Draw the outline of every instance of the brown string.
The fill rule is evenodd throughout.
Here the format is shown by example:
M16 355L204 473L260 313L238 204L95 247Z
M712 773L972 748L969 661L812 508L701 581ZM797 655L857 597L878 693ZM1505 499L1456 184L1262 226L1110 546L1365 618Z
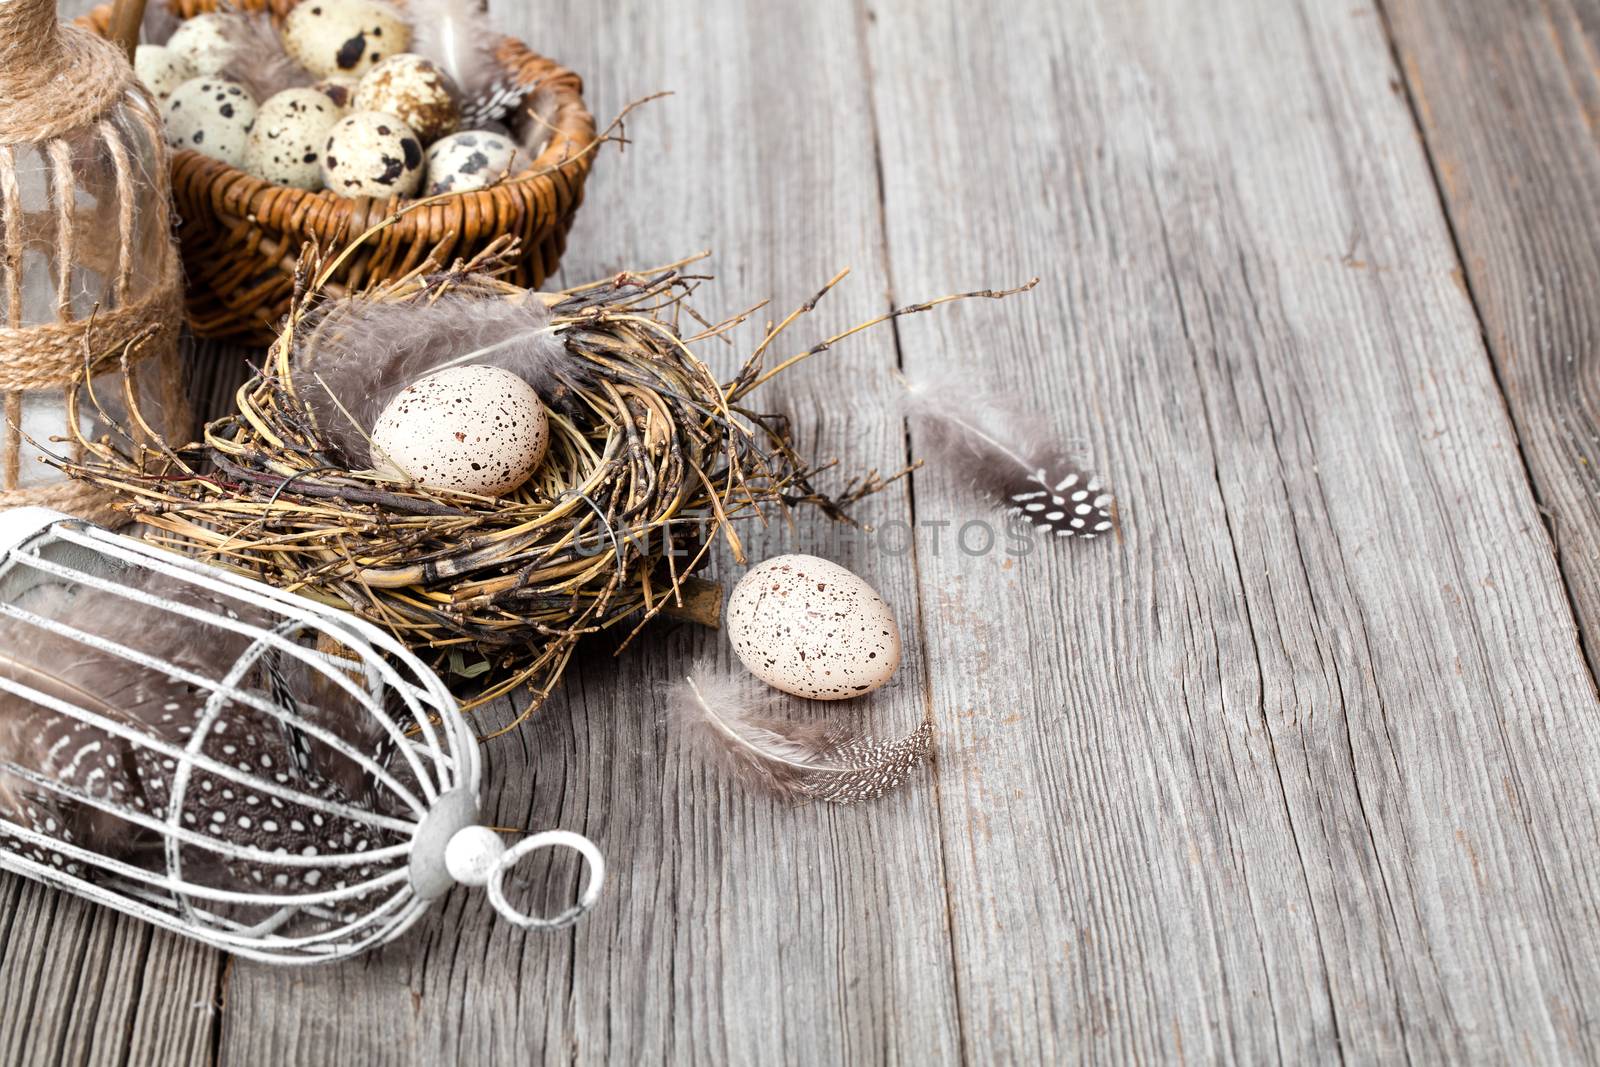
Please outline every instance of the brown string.
M114 353L124 343L147 333L152 337L129 356L130 360L144 358L144 354L170 350L176 342L183 313L176 257L172 257L164 283L141 301L73 322L59 322L21 329L0 328L0 392L62 389L84 367L86 339L98 354Z
M119 518L114 506L115 495L87 483L77 482L64 482L50 485L10 490L0 495L6 507L45 507L79 518L105 525L113 525Z
M21 280L24 248L24 218L19 185L16 177L15 150L10 145L0 145L0 235L5 239L4 258L0 265L0 272L6 280L7 325L14 327L20 326L23 317Z
M101 136L113 162L117 194L119 244L115 291L117 305L122 306L127 303L130 293L135 252L128 242L135 232L136 193L129 154L116 125L107 119L99 123Z
M44 142L90 124L111 108L133 81L133 73L118 47L79 27L58 25L55 0L8 0L0 5L0 115L0 143Z
M52 77L66 64L54 3L49 0L8 0L0 8L0 62L0 88L12 93Z
M75 177L72 165L72 150L64 140L54 140L48 143L47 152L51 166L51 183L56 212L55 256L53 265L57 281L56 299L58 319L66 323L74 318L71 296L71 283L76 260L74 215L75 197Z
M5 425L0 430L4 437L4 447L0 451L0 485L14 485L20 480L22 394L17 392L5 393L4 414Z
M110 495L77 482L18 488L24 449L18 429L26 394L60 395L83 370L88 356L123 358L131 384L155 374L165 401L182 400L176 345L182 314L181 272L175 248L165 246L155 288L141 293L133 285L141 222L164 241L169 230L168 156L152 104L120 51L85 30L57 25L55 0L0 0L0 294L6 312L0 319L0 395L5 423L0 426L0 506L41 505L100 520L109 517ZM66 138L77 133L103 140L116 181L115 234L100 234L101 214L78 218L74 149ZM18 145L48 161L51 211L36 217L53 219L55 233L49 261L35 268L25 259L25 217L17 175ZM78 320L73 305L77 271L101 259L114 260L105 271L110 306ZM24 327L23 271L51 271L57 321ZM147 146L131 144L142 135L155 153L148 175L134 160ZM118 123L111 112L124 103L127 123Z

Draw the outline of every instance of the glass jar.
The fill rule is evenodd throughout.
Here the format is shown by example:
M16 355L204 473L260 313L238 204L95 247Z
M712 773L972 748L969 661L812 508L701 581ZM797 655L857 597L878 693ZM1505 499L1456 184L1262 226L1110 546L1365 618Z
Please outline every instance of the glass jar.
M34 502L68 507L89 490L64 484L65 475L40 460L43 451L69 457L81 450L69 425L68 388L90 363L103 368L92 384L103 413L90 404L79 405L80 433L93 441L124 420L130 386L150 427L170 441L186 434L188 421L177 342L181 308L176 252L172 238L168 160L157 109L116 47L56 20L54 0L0 0L0 507Z

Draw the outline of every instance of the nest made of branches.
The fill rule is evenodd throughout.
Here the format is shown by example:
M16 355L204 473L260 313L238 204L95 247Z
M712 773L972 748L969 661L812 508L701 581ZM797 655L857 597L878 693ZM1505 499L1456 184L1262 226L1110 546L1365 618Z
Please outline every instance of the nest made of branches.
M509 240L442 272L433 263L349 299L399 304L453 295L485 300L544 300L569 357L584 367L558 404L546 397L551 430L550 453L528 484L498 500L433 490L370 471L352 470L305 403L318 340L316 312L329 306L321 284L336 271L338 257L309 256L292 313L265 364L237 393L237 411L208 425L202 442L179 447L159 440L131 394L109 403L90 384L120 353L90 357L70 399L69 426L97 423L111 432L75 439L82 459L56 461L69 475L118 492L148 539L346 610L381 625L430 660L474 708L526 686L529 697L513 726L547 699L582 636L626 626L624 645L651 619L665 612L716 624L721 591L693 577L719 539L742 564L741 520L785 520L803 505L847 523L849 506L901 475L868 471L829 495L815 481L826 468L797 454L786 417L753 407L750 396L773 376L871 325L963 297L1006 295L988 290L897 309L767 366L775 342L843 276L767 331L730 381L719 381L694 349L726 335L760 308L714 323L696 316L686 300L706 277L687 273L694 260L550 294L529 293L500 279L516 252Z

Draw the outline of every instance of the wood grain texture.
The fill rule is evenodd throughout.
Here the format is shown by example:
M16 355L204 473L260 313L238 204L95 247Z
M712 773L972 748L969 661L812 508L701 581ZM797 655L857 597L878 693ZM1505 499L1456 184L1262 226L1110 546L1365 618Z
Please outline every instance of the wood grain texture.
M216 1035L226 959L221 953L0 871L0 1063L23 1065L214 1064ZM191 374L191 399L197 410L212 410L243 381L244 353L184 340Z
M89 904L4 874L0 881L0 1020L0 1062L22 1065L158 1063L183 1064L210 1063L219 954Z
M584 655L533 727L486 748L494 821L501 826L576 829L603 843L613 870L601 905L569 935L522 935L496 918L480 894L458 893L413 936L360 964L303 974L238 964L229 983L222 1044L224 1061L243 1063L522 1061L741 1063L952 1060L958 1053L957 1018L934 792L928 776L890 801L857 809L786 809L735 788L680 747L655 690L702 652L729 657L721 636L663 627L616 660L604 642ZM630 148L600 159L562 273L573 284L714 249L707 271L719 275L695 300L704 313L723 315L771 296L777 318L810 297L844 265L857 274L804 321L782 355L879 312L886 278L872 136L869 114L864 48L850 0L801 5L696 4L677 12L664 33L657 4L585 5L496 5L503 24L586 74L587 99L603 118L656 89L676 91L629 121ZM904 463L903 428L888 412L894 344L888 329L798 370L769 400L794 414L804 448L889 470ZM886 733L911 729L924 709L922 657L912 654L895 686L864 708L833 709ZM916 587L910 559L857 551L844 555L916 626ZM798 543L756 539L752 560L783 548L828 551L820 521L808 521ZM565 866L538 875L551 903L574 892ZM910 517L903 490L872 503L870 517ZM711 350L720 370L730 373L740 352ZM782 132L758 133L779 114Z
M1592 665L1600 664L1600 302L1600 80L1600 1L1546 0L1486 4L1463 0L1383 0L1418 121L1425 133L1439 186L1464 260L1466 282L1477 305L1540 503L1544 506Z
M956 7L879 3L871 38L895 292L1045 275L1036 299L997 317L977 307L903 326L905 361L913 372L956 354L1055 411L1064 434L1084 433L1123 501L1122 544L1028 559L1010 573L924 552L921 559L935 697L953 733L941 762L941 796L966 1049L972 1059L1483 1061L1594 1057L1591 998L1600 965L1593 850L1600 723L1562 588L1455 260L1377 13L1361 4L1148 2L1112 5L1078 0L1050 7L1001 1L973 20ZM916 478L919 518L963 499L932 470Z
M1597 1060L1599 708L1573 608L1595 647L1592 413L1594 142L1594 0L1390 0L1185 3L1181 0L763 5L707 0L662 21L657 4L522 5L496 0L504 25L582 71L597 115L661 87L679 92L633 119L628 153L601 159L565 263L568 283L716 248L702 309L729 312L770 294L781 314L847 263L858 275L803 322L803 342L909 299L1044 276L1033 296L921 316L807 365L772 394L816 452L890 469L919 443L891 413L892 375L957 364L1045 409L1113 481L1123 520L1119 542L972 557L955 545L960 524L989 515L936 468L870 504L870 520L918 522L914 555L831 538L818 522L755 543L751 556L810 549L858 569L899 609L911 653L894 686L856 712L882 733L910 726L931 701L943 734L934 772L893 799L860 810L784 809L727 785L662 725L655 687L700 652L728 658L720 637L668 624L616 659L604 641L586 651L538 721L487 748L490 815L500 826L576 828L603 843L613 874L601 906L571 933L524 936L497 920L480 893L456 892L399 944L344 966L295 972L236 962L19 880L0 876L0 1063L998 1062L1541 1062ZM219 411L243 370L238 351L197 352L195 390ZM560 860L531 870L526 899L553 908L573 895L577 871ZM1537 503L1553 512L1559 563Z

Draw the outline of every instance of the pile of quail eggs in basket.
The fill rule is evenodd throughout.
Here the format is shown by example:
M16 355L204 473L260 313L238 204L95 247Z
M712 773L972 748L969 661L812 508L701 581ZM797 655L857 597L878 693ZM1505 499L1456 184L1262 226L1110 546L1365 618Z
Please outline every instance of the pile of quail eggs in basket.
M526 165L541 149L549 129L536 121L519 136L503 123L520 97L509 84L485 94L460 83L471 78L473 58L458 56L462 41L432 40L428 22L419 16L414 25L396 8L376 0L313 0L296 6L279 25L265 14L227 11L200 15L179 23L164 44L141 44L134 61L138 75L159 99L171 147L200 152L268 182L310 191L325 189L347 197L429 196L488 187L506 174L515 161ZM469 42L479 61L487 42Z

